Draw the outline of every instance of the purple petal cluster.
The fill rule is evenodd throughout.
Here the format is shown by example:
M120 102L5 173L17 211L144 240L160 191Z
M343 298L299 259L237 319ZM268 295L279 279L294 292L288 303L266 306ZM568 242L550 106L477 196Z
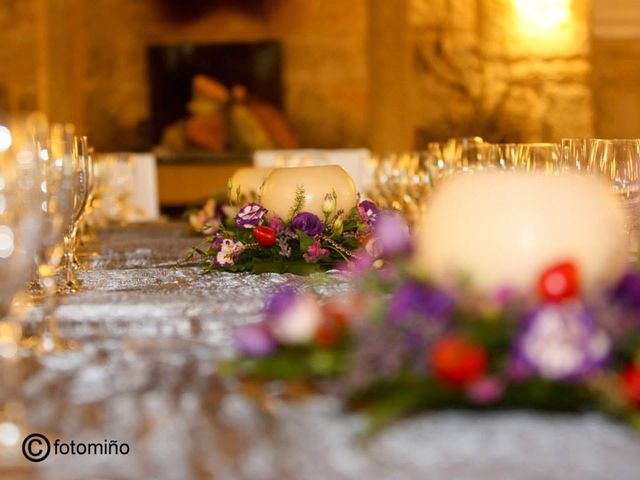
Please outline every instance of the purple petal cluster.
M611 341L606 332L599 327L592 312L578 302L553 305L546 305L525 315L522 324L522 329L516 342L516 357L537 374L544 378L555 380L566 380L583 378L606 364L611 348Z
M253 228L261 223L264 216L267 212L267 210L258 204L254 203L249 203L240 209L235 218L235 223L238 228L245 228L249 229Z
M360 216L363 222L368 225L373 225L377 222L378 210L377 205L373 202L369 200L364 200L358 204L357 208Z
M264 323L258 323L244 326L238 329L234 333L234 342L237 350L242 353L249 356L258 357L268 356L276 351L277 347L277 343Z
M322 233L324 230L324 225L318 216L309 212L299 212L292 220L289 227L291 231L295 232L295 231L299 230L310 236L315 236Z
M400 213L390 210L384 210L378 215L374 233L381 246L383 255L387 256L406 255L410 253L412 249L412 245L410 233L408 225L405 219Z
M636 271L628 271L622 278L613 291L611 296L613 303L620 306L624 309L635 311L640 311L640 274Z
M387 313L390 322L397 325L405 324L410 321L416 319L427 321L443 321L448 319L453 311L455 304L454 299L447 293L434 287L417 282L409 281L400 287L393 295L390 300Z

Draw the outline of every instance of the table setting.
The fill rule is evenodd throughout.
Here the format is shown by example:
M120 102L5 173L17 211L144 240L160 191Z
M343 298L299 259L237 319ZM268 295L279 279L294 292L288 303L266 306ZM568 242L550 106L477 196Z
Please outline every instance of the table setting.
M0 477L14 479L354 479L421 478L446 479L634 479L640 466L640 272L638 261L638 189L640 185L640 140L565 139L559 144L493 144L476 137L448 139L418 151L365 157L357 170L370 176L356 179L330 155L322 162L281 164L242 167L228 179L227 192L179 218L148 221L131 201L132 184L126 155L99 155L72 124L50 123L42 114L28 114L0 126L0 366Z

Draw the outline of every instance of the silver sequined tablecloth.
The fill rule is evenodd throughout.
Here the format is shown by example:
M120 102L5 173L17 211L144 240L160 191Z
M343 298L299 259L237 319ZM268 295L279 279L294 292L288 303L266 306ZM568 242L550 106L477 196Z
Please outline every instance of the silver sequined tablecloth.
M20 454L19 446L0 445L0 479L80 480L99 479L127 480L272 479L315 479L544 480L640 480L640 435L597 414L548 415L529 412L479 413L446 411L418 416L393 425L366 443L357 441L365 423L361 417L343 412L335 400L322 396L294 402L283 399L281 385L270 385L259 403L254 395L246 395L241 385L216 375L216 360L230 353L230 333L233 327L257 319L266 292L287 283L328 295L350 288L347 281L335 276L305 278L285 275L201 274L198 267L181 261L194 240L186 236L180 224L150 224L102 231L96 255L89 260L89 268L79 275L86 291L64 297L58 311L62 334L81 343L82 352L39 359L26 358L4 369L2 393L20 430L20 442L27 433L40 432L52 438L87 443L114 439L132 446L129 455L97 456L51 456L41 463L29 464Z

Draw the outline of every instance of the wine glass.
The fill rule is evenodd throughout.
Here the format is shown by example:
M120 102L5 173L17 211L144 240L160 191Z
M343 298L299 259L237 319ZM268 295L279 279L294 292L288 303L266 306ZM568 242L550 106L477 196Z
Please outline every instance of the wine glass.
M594 145L595 139L579 138L564 138L561 143L561 162L563 170L577 172L585 172L589 171L590 167L589 163L591 158L591 153Z
M512 170L516 169L517 161L518 144L512 143L503 143L501 144L490 144L487 148L487 162L490 167L501 170Z
M549 174L556 173L559 169L561 157L561 148L559 144L551 143L526 143L518 145L516 155L516 167L529 172Z
M86 136L74 137L73 164L73 171L72 175L73 187L73 209L71 222L64 238L65 254L66 265L65 272L65 287L67 291L76 292L80 290L80 285L74 270L80 267L76 254L78 239L78 230L86 210L87 205L90 200L93 181L93 166Z
M640 139L629 139L603 140L599 139L593 141L589 162L589 171L604 178L610 183L612 189L623 201L628 217L628 230L632 255L639 252L640 231Z
M41 139L39 159L43 178L40 197L43 223L36 261L38 265L38 275L44 294L42 317L38 323L38 331L24 341L24 346L37 353L44 353L63 350L75 345L60 339L58 332L55 312L58 303L56 275L64 255L63 239L65 234L72 222L74 185L74 142L73 127L69 125L53 124L50 129L47 136Z
M21 414L24 410L16 398L16 384L18 380L20 343L22 336L22 325L8 317L14 296L23 289L33 272L33 258L37 248L42 219L40 205L41 182L37 144L30 128L28 120L24 118L12 118L8 124L0 125L0 377L0 420L5 428L12 428L18 435L23 433Z
M487 145L481 137L466 137L462 138L452 138L447 141L443 149L443 154L445 160L455 172L465 172L482 169L486 163Z

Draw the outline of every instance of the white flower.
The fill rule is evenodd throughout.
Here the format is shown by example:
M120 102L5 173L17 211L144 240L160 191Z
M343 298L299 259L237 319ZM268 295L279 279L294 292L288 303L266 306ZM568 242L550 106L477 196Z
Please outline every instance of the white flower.
M218 266L229 266L234 264L237 257L244 249L245 245L241 242L228 239L223 239L220 243L220 250L217 252L215 261Z
M297 297L293 300L289 308L272 321L271 328L272 333L277 340L283 344L288 345L294 345L308 343L313 337L317 328L322 321L322 312L319 305L316 300L312 297L306 295Z

